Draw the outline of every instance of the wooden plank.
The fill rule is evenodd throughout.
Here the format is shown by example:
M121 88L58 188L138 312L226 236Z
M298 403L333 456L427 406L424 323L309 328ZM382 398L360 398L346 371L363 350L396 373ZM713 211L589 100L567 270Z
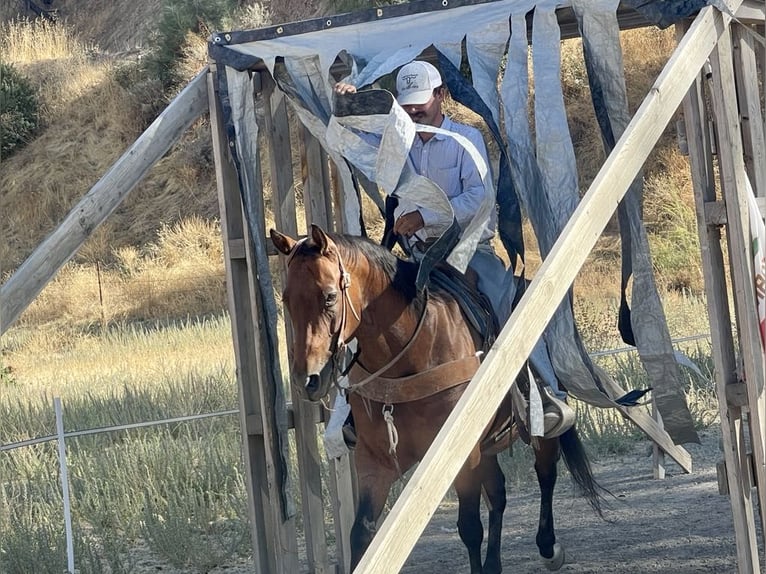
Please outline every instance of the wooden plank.
M678 463L681 468L687 473L692 473L692 459L690 454L682 447L673 443L669 436L658 422L645 412L639 409L620 407L616 407L622 414L628 418L653 440L656 446L660 448ZM623 396L627 391L610 378L606 378L602 380L606 386L605 390L613 397Z
M734 55L733 62L739 108L745 169L755 194L763 199L766 194L766 146L764 142L764 119L761 109L758 72L753 36L741 25L733 23L731 27ZM747 383L749 408L751 424L750 432L757 434L762 447L754 450L752 457L753 472L760 477L766 475L766 393L762 381L761 391ZM761 480L757 480L760 504L766 502L766 484ZM763 354L759 356L762 377L766 372ZM766 517L762 516L762 526L766 527ZM749 402L757 395L756 403Z
M304 180L304 204L306 224L315 223L326 229L333 229L332 193L327 156L309 130L304 127L300 130ZM356 493L353 466L353 454L329 460L330 474L329 485L331 490L337 558L337 568L340 573L350 572L350 535L355 515ZM342 229L342 222L335 223Z
M134 188L197 118L207 111L208 98L205 70L194 78L108 171L87 193L70 212L63 221L32 253L0 289L0 334L4 333L57 273L59 269L69 261L100 224L115 210Z
M664 479L666 475L665 460L665 451L655 442L652 449L653 455L653 475L655 479ZM654 400L652 402L652 418L657 422L658 426L662 427L662 418Z
M702 208L704 211L704 223L707 225L723 226L727 223L726 210L725 204L721 201L711 200L705 202ZM764 209L766 209L766 202L764 202Z
M744 0L736 12L736 17L739 22L747 24L759 24L763 25L766 14L766 6L762 0Z
M350 574L351 549L350 544L350 534L355 515L356 502L355 495L356 490L355 477L353 470L353 455L348 454L329 461L331 475L330 486L333 497L334 525L336 544L338 552L338 562L337 566L339 574Z
M739 405L729 400L729 389L738 384L736 357L729 308L729 300L719 222L709 218L709 205L722 203L717 201L710 135L700 77L684 98L683 108L687 137L696 210L711 338L724 460L717 468L720 493L729 495L736 541L738 570L741 574L758 571L758 553L753 508L749 500L749 492L744 491L741 476L739 435L737 429L741 424L742 415ZM686 26L679 25L679 33L685 32Z
M750 248L749 213L739 111L733 103L737 101L733 62L731 37L727 29L722 35L716 48L712 53L710 60L712 68L712 97L719 143L718 153L721 187L727 207L728 221L727 232L734 289L734 300L737 317L739 343L744 364L745 380L748 388L750 444L755 461L756 484L765 486L757 490L760 509L766 508L766 455L760 410L758 406L761 391L758 386L763 384L765 367L759 332L755 290L752 269L752 252ZM761 527L766 526L766 512L761 512Z
M233 255L230 246L237 244L245 248L246 227L242 209L237 172L229 154L220 105L215 89L214 68L209 81L211 127L213 142L222 232L224 239L224 253L226 265L228 300L238 376L240 423L243 433L243 454L248 495L254 562L260 572L277 572L277 560L272 549L279 548L278 528L272 523L270 510L272 493L268 487L270 480L267 470L269 463L263 435L253 436L252 432L257 426L263 434L262 410L257 393L254 393L247 377L258 370L256 353L249 352L257 340L252 321L253 312L250 299L247 261L239 254Z
M709 5L702 10L672 56L585 195L484 361L381 527L356 570L357 574L396 571L400 569L437 506L488 422L493 410L486 405L497 405L503 399L532 349L615 210L618 203L643 164L724 29L729 19ZM736 9L740 2L735 0L730 7Z
M306 550L309 570L316 574L323 574L330 571L324 520L324 507L322 497L321 459L317 439L316 410L310 402L295 398L292 404L297 456L300 475L301 506ZM264 73L261 78L264 91L257 96L263 101L265 127L267 136L271 176L271 188L275 222L281 231L295 237L297 233L295 194L294 190L292 149L286 99L280 91L275 89L274 82L270 75ZM292 332L287 321L285 327L288 356L292 359ZM286 272L286 259L280 257L283 284Z
M745 30L743 26L736 24L732 24L732 36L734 51L734 68L742 130L745 164L748 176L754 190L756 197L766 198L766 145L764 141L764 117L761 111L761 102L758 85L759 81L755 50L755 41L752 35Z
M332 209L329 168L327 155L318 141L304 125L301 129L301 141L303 176L303 194L307 226L311 223L316 223L325 227L332 219Z

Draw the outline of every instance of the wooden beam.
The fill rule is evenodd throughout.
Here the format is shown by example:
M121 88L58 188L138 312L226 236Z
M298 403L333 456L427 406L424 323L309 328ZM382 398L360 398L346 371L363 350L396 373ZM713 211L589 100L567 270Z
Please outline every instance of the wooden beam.
M237 171L230 150L212 72L209 84L211 126L226 267L227 291L237 370L240 425L243 432L243 453L254 559L257 571L278 574L286 574L299 571L295 518L283 516L281 500L282 479L278 438L279 430L274 410L275 392L274 386L260 383L268 378L269 362L275 359L267 351L262 325L262 299L253 268L257 259L242 202ZM253 158L254 188L263 191L259 158ZM244 247L244 257L230 250L231 245Z
M230 155L223 123L223 116L214 86L214 70L210 79L209 92L211 128L216 169L216 174L226 270L228 306L232 314L231 327L238 373L240 426L243 431L243 454L254 563L260 570L265 571L275 567L269 557L269 548L276 544L274 529L269 527L264 509L269 499L256 484L257 478L256 469L260 463L265 468L265 462L258 456L264 449L250 448L258 441L249 439L254 435L262 435L264 430L260 409L254 409L249 405L239 377L256 369L254 353L245 353L245 348L253 338L248 323L239 318L250 314L249 297L239 286L247 283L246 244L237 172Z
M682 447L673 443L667 432L665 432L660 423L645 412L637 409L621 407L617 407L619 411L633 422L654 441L655 445L660 447L663 451L676 461L686 473L692 473L692 459L690 454ZM604 378L603 381L606 386L605 390L613 397L618 397L624 395L626 391L610 378Z
M320 143L304 125L301 129L301 153L303 180L303 195L307 226L310 222L322 225L324 229L328 229L328 222L333 220L328 158Z
M736 17L739 22L746 24L759 24L763 25L766 14L766 6L763 1L753 0L744 0L736 12Z
M701 75L684 98L683 110L686 129L697 218L712 347L712 351L721 430L722 449L724 460L717 465L719 492L730 497L737 552L737 567L740 574L759 571L758 543L755 534L755 521L750 492L742 482L741 443L742 405L747 403L747 388L739 379L737 373L737 362L729 308L729 293L724 262L721 228L727 221L724 202L717 199L711 137L708 125ZM720 217L711 217L711 206L715 206ZM681 35L687 26L683 23L678 28Z
M308 566L311 572L321 573L329 572L330 568L325 530L321 464L314 405L305 400L297 399L292 402L297 454L300 476L301 506ZM267 134L271 179L272 202L275 222L281 232L297 237L296 205L293 172L293 161L289 122L287 112L287 99L281 91L275 89L274 81L269 74L262 74L261 80L263 91L257 96L263 100L264 126ZM285 332L289 358L292 358L293 337L289 322L285 321ZM286 258L280 258L280 272L283 285L286 273Z
M737 24L732 24L732 40L734 51L734 68L736 84L736 92L739 105L745 165L749 179L756 196L766 200L766 144L764 140L764 117L761 111L761 100L759 92L759 84L755 42L753 37L744 26Z
M306 224L315 223L326 229L331 229L333 220L332 195L328 157L318 141L304 125L299 130L301 142L301 155L303 178L303 200ZM329 460L330 474L328 482L331 495L336 545L338 573L344 574L350 570L350 534L355 515L355 487L352 455L348 454Z
M99 225L119 206L132 190L199 116L207 111L206 69L194 78L98 182L90 190L70 212L64 220L35 250L0 289L0 334L4 333L57 273L59 269L71 259Z
M748 390L748 416L750 444L755 462L754 468L760 509L766 508L766 453L764 442L762 415L758 406L764 387L764 359L759 332L756 295L752 269L753 263L750 236L748 196L739 111L736 106L737 94L733 61L731 35L728 29L721 37L710 59L712 70L712 97L718 137L718 155L721 186L727 209L728 222L727 231L734 289L734 301L737 318L739 344L743 359L745 379ZM766 525L766 513L761 512L762 527Z
M709 6L701 11L618 142L558 239L483 363L403 491L357 568L357 574L369 574L399 570L493 413L486 405L497 405L503 399L551 317L613 214L618 204L659 138L729 20L717 10ZM735 0L730 7L736 9L740 2Z

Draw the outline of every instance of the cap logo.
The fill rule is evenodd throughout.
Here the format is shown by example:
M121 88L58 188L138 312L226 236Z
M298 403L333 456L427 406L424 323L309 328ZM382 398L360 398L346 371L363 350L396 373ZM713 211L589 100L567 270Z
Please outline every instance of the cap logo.
M418 74L409 74L401 77L405 84L404 89L417 89L420 87L417 83Z

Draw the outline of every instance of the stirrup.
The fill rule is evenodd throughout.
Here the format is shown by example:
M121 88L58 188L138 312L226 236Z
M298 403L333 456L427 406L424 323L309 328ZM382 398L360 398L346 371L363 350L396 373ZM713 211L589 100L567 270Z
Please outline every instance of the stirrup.
M356 448L357 442L357 437L356 433L355 428L352 423L346 423L342 426L342 434L344 442L347 448L352 451Z
M556 397L549 386L541 385L544 396L544 439L550 439L555 438L563 434L573 426L575 421L575 412L566 402Z

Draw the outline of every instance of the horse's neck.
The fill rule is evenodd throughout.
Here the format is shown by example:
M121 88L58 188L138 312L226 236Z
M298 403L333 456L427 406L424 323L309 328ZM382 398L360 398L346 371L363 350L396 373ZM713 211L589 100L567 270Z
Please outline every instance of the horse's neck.
M361 321L355 333L361 353L360 360L367 369L375 370L386 364L409 344L418 326L422 311L415 304L408 301L392 287L382 290L365 292L366 297L361 310ZM419 351L416 349L408 349L400 362L405 365L411 362L410 355ZM420 333L418 339L431 337Z

